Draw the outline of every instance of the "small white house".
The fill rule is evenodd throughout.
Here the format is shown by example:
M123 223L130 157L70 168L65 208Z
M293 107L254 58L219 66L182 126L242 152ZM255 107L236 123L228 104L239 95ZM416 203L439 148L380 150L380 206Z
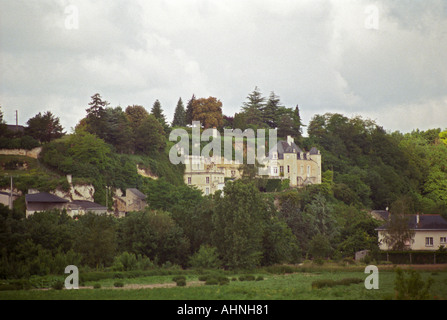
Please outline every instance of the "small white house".
M429 214L421 215L418 214L414 215L409 215L408 223L409 229L414 232L414 237L407 242L407 250L422 250L433 251L437 250L442 246L447 247L447 222L441 215L435 214ZM378 233L379 246L381 250L392 250L385 242L384 239L387 233L387 224L386 224L376 229Z

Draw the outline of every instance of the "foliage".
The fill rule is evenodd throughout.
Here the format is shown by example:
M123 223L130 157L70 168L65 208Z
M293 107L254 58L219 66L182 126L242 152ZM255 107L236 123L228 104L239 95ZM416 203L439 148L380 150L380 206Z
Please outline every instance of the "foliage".
M221 262L218 257L217 249L208 245L202 245L197 253L191 256L189 262L192 268L213 269L217 269L221 267Z
M396 277L395 281L394 288L396 292L396 299L401 300L426 300L431 298L430 289L433 283L433 279L431 277L426 281L423 280L419 272L412 270L403 270L397 267L396 272Z
M213 216L213 223L214 227L213 238L213 243L217 248L223 263L232 268L251 268L259 265L262 257L262 238L264 231L264 222L266 218L267 208L259 193L255 188L253 184L245 184L239 181L234 182L228 182L224 188L225 197L216 196L216 205Z
M55 139L62 137L65 133L63 132L63 128L60 124L59 118L54 116L49 110L42 115L40 112L35 116L27 121L28 126L25 130L26 135L30 136L35 139L41 142L49 142Z
M154 103L152 109L151 108L151 113L160 124L162 127L165 133L168 133L169 127L167 123L166 118L163 112L160 101L157 99Z
M117 244L123 250L135 254L139 254L148 257L151 261L155 261L160 264L168 262L185 265L188 256L189 246L188 240L184 237L182 229L178 227L167 212L147 210L143 212L135 212L131 213L124 219L119 221L117 235Z
M214 97L210 97L208 98L204 98L196 99L192 100L191 106L192 110L192 121L199 121L205 129L212 128L220 128L223 126L222 103L221 101Z
M183 102L181 98L179 98L176 109L175 110L173 120L171 126L174 127L185 127L187 123L186 120L186 111L184 107Z

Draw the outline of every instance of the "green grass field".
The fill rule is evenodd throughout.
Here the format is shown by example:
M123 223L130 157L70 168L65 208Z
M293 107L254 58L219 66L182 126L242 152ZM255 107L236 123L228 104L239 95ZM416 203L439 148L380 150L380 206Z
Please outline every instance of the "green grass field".
M331 270L322 268L321 271L300 272L287 274L256 273L257 276L262 275L263 281L238 281L239 275L226 275L231 281L225 285L205 285L203 281L199 281L197 274L186 275L187 286L178 288L172 280L173 275L152 276L118 280L124 283L124 288L115 288L114 283L117 279L107 279L96 281L84 282L79 290L57 290L51 289L45 290L39 289L8 291L0 291L0 300L385 300L394 299L394 284L396 273L390 268L379 272L379 289L366 290L364 281L368 275L361 271L349 269L337 269ZM420 271L423 281L432 278L434 281L430 291L431 299L442 300L447 299L447 270L426 270ZM319 280L341 280L348 278L355 278L363 280L359 283L347 285L339 285L317 289L312 287L312 282ZM94 283L99 283L101 288L93 289Z

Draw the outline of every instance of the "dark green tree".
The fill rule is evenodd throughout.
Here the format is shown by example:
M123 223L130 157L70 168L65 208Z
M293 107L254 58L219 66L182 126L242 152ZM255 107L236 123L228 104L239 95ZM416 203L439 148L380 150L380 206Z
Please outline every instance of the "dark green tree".
M280 108L283 107L280 102L280 97L278 96L272 91L265 105L262 109L262 114L263 122L269 126L271 128L276 128L279 126Z
M263 114L262 110L264 109L265 105L265 99L257 86L255 89L247 97L247 101L243 103L242 110L246 116L246 120L248 125L252 125L258 127L262 126L263 122Z
M75 227L75 251L81 253L83 258L83 263L91 267L98 268L108 266L112 263L115 255L117 246L116 237L116 226L115 219L110 216L89 213L79 217Z
M216 247L222 260L223 264L231 268L252 268L258 266L262 260L264 229L267 211L265 204L259 192L253 184L246 184L240 181L227 183L223 190L225 197L216 196L216 204L213 216L214 231L213 236L213 243Z
M61 137L65 134L63 131L63 127L61 126L59 118L55 116L49 111L48 111L42 115L40 112L35 116L27 121L28 126L25 131L26 134L41 142L49 142L53 140Z
M193 119L193 106L195 99L196 99L194 93L191 98L187 103L187 105L185 115L185 120L187 125L192 125Z
M165 131L166 133L169 127L167 123L166 118L163 112L160 101L157 99L154 103L152 109L151 108L151 113L159 122L162 126Z
M105 119L106 109L109 104L107 101L103 100L100 94L96 93L90 98L92 99L89 105L90 107L86 109L87 114L86 118L87 130L92 133L102 138L102 132L104 132L105 126Z
M176 109L175 110L173 120L171 126L174 127L185 127L187 123L186 120L186 112L184 107L183 102L181 98L179 98Z
M152 152L158 152L164 149L166 145L165 132L160 121L157 120L154 115L151 114L143 120L143 122L136 128L135 133L135 152L142 154L148 154Z

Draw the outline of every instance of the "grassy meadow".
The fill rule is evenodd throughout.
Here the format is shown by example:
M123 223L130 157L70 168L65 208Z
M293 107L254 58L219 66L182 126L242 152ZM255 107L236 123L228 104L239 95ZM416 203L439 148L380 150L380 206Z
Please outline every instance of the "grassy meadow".
M173 279L176 273L126 278L107 278L99 280L82 281L80 290L66 290L46 289L10 290L0 291L0 300L392 300L396 297L394 288L396 276L394 266L379 266L379 289L366 290L364 281L368 275L364 273L364 266L346 267L316 266L309 268L297 268L290 273L286 270L279 271L266 268L250 272L257 280L249 281L243 281L243 273L235 273L221 272L230 281L223 285L209 285L202 279L200 274L191 271L181 272L186 279L186 286L177 286ZM423 269L417 271L423 281L433 279L429 299L438 300L443 300L447 298L447 268ZM329 287L317 288L312 284L322 280L326 281L331 280L340 282L340 284ZM348 284L343 281L353 279L354 283ZM116 282L121 282L123 287L115 287Z

